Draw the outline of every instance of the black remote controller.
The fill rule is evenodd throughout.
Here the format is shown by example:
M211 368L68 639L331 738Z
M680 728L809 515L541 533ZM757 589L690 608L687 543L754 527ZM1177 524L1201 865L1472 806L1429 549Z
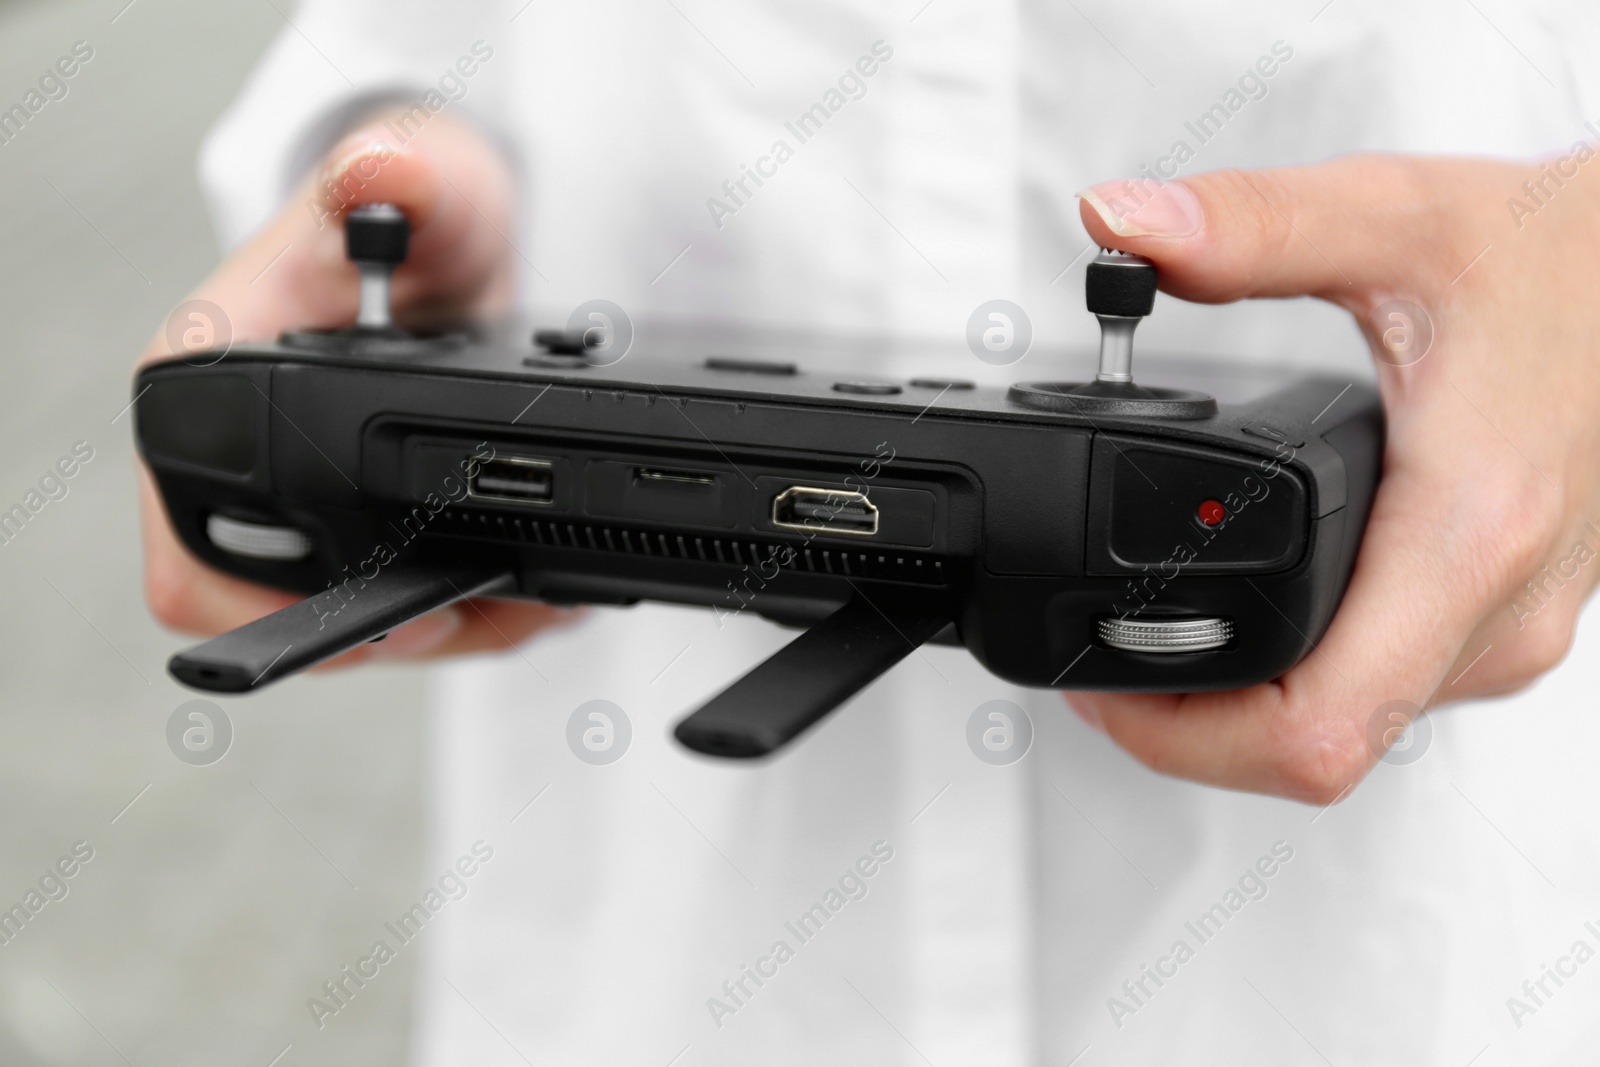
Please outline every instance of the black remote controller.
M1324 633L1348 582L1379 475L1385 423L1374 388L1323 377L1220 373L1211 388L1243 395L1222 405L1205 392L1137 386L1132 379L1132 332L1153 307L1157 270L1143 258L1105 251L1087 269L1088 306L1103 326L1099 374L1092 383L1024 382L1003 390L954 379L868 380L816 370L882 347L873 340L746 336L731 350L711 330L642 330L626 360L596 357L611 341L603 328L567 333L412 336L390 320L387 277L406 254L407 222L395 209L375 204L349 213L346 243L363 276L356 325L147 365L136 378L138 440L177 533L197 557L234 576L310 595L302 602L174 656L169 671L192 688L246 692L376 638L414 617L472 594L613 605L655 600L752 613L810 629L678 724L675 736L695 751L745 758L775 751L928 640L962 644L999 678L1028 687L1177 692L1239 688L1281 676Z

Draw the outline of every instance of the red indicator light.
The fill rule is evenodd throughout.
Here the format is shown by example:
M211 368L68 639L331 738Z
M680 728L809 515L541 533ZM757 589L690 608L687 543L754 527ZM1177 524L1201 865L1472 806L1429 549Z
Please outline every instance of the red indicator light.
M1221 523L1227 515L1226 510L1221 503L1213 499L1208 499L1200 504L1197 510L1197 516L1200 522L1207 526L1215 526Z

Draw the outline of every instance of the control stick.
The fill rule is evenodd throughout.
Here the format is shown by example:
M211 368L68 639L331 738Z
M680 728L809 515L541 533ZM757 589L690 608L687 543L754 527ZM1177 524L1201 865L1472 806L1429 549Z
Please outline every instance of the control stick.
M1152 312L1159 279L1155 263L1142 256L1103 248L1086 269L1085 292L1087 309L1097 317L1101 330L1098 373L1093 381L1081 383L1032 382L1015 384L1010 391L1010 400L1024 405L1092 417L1108 416L1181 420L1207 418L1218 411L1214 398L1196 391L1140 386L1132 380L1133 335L1140 322Z
M1086 306L1099 320L1101 335L1098 372L1095 381L1072 390L1077 395L1136 398L1149 398L1154 394L1134 384L1132 375L1133 335L1140 322L1152 312L1158 283L1158 273L1154 263L1142 256L1103 249L1087 268L1085 282Z
M357 206L348 213L345 231L347 256L360 270L360 289L357 328L364 332L391 334L396 333L391 310L391 279L393 271L406 257L409 240L409 224L404 214L391 203L375 203Z
M1132 384L1132 345L1135 328L1153 309L1158 280L1156 267L1149 259L1134 254L1102 250L1086 270L1086 302L1088 310L1097 316L1102 331L1097 381L1103 383Z
M339 329L286 331L279 339L287 347L336 355L364 357L400 356L457 347L467 343L467 335L458 331L430 332L419 337L396 325L392 305L392 274L408 255L410 225L402 210L390 203L370 203L351 208L345 215L345 246L348 259L358 268L360 279L358 310L355 325Z

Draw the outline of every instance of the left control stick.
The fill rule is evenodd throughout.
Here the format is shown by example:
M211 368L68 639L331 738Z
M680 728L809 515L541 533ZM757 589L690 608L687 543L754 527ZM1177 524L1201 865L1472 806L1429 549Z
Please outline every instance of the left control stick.
M404 214L392 204L376 203L355 207L348 213L345 232L347 256L360 270L360 289L357 325L358 330L385 333L395 333L391 305L391 280L393 272L405 259L409 242L409 224Z

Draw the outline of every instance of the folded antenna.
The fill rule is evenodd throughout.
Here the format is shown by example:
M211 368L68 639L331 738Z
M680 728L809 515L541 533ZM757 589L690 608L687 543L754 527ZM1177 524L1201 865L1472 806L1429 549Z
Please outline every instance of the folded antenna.
M172 656L167 668L174 678L189 686L206 691L233 693L249 691L305 669L376 638L413 619L465 597L490 593L509 584L513 577L504 571L479 568L389 567L372 579L343 583Z
M894 666L945 627L951 621L949 608L933 596L897 589L874 592L870 599L858 589L845 605L783 648L679 723L674 734L687 748L710 755L745 758L767 755L780 748Z

